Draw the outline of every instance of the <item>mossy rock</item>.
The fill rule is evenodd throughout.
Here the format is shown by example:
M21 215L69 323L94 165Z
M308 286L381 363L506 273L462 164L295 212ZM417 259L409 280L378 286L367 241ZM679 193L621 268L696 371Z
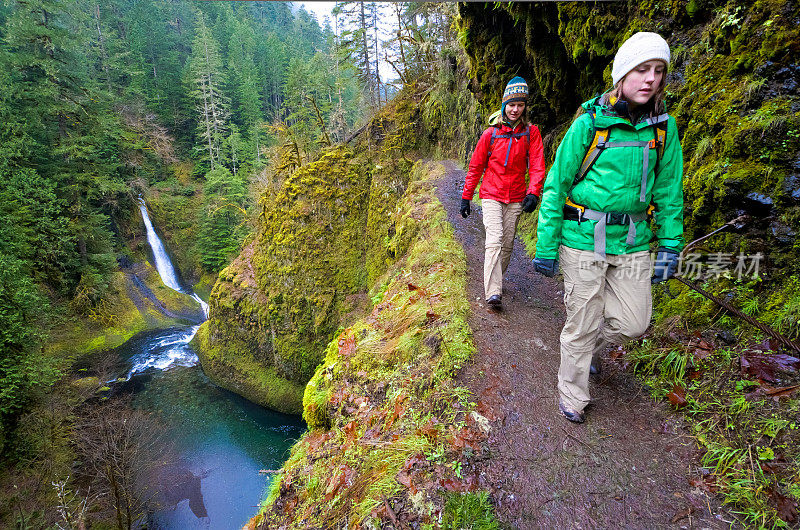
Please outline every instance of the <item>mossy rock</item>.
M275 370L258 362L251 356L244 353L229 352L209 342L209 323L205 322L200 328L190 344L197 354L206 375L216 384L261 406L284 413L298 415L302 414L302 405L304 386L280 377Z

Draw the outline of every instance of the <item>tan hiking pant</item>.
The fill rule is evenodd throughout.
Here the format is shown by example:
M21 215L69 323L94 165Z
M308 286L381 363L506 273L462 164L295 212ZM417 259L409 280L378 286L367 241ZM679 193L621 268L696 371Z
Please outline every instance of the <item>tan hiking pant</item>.
M652 310L651 285L652 266L649 253L645 251L624 255L607 255L607 261L597 261L593 252L569 248L562 245L559 250L559 260L564 279L564 299L567 317L560 337L561 347L561 361L558 380L559 395L564 403L578 411L582 411L589 402L589 368L593 354L609 344L621 344L643 334L649 326Z
M484 287L486 300L494 295L502 295L502 280L509 263L512 253L516 228L521 211L521 203L513 203L507 204L494 200L482 199L483 219L485 230Z

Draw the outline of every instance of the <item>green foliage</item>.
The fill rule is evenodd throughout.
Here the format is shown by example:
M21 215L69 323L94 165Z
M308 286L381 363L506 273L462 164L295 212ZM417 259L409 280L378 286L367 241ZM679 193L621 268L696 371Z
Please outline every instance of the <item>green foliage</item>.
M50 385L58 374L56 369L48 365L43 355L40 343L43 338L36 322L36 316L41 309L43 299L30 279L25 273L24 262L0 252L0 452L4 450L5 435L14 424L17 418L37 390Z
M456 481L466 473L461 454L445 443L445 425L456 424L468 405L464 388L457 386L454 376L475 352L466 318L468 307L465 295L465 263L462 248L453 238L445 213L432 191L444 168L441 164L419 162L411 171L409 183L389 217L395 230L386 246L395 249L396 259L382 276L376 279L372 291L383 295L371 314L363 316L328 343L324 360L305 389L304 416L312 429L296 445L280 476L281 484L274 484L261 516L263 527L280 525L333 527L345 519L369 526L381 523L375 512L399 497L427 523L435 519L435 503L441 507L447 501L426 488L413 495L397 478L416 461L431 462L423 457L436 454L449 465L424 480L437 481L442 473ZM486 495L474 494L455 500L448 513L449 528L497 528ZM347 489L339 486L341 478L349 476ZM300 505L286 509L296 494Z
M477 530L495 530L501 528L494 516L494 510L488 499L488 491L462 493L452 492L446 495L446 502L442 518L442 529L451 530L460 530L464 529Z
M238 251L240 244L247 232L246 218L247 192L241 171L234 175L224 167L219 167L206 173L204 189L204 200L197 245L200 252L200 262L207 271L220 271Z

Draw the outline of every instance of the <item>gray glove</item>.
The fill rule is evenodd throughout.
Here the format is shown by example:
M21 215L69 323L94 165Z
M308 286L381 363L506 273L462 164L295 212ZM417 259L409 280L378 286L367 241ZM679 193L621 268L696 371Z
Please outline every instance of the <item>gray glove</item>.
M677 270L679 259L679 253L673 250L662 247L660 247L657 252L656 259L654 263L654 272L651 280L651 284L659 283L666 280L674 275Z
M533 258L533 264L536 271L548 277L553 277L557 274L558 270L558 259L549 259Z

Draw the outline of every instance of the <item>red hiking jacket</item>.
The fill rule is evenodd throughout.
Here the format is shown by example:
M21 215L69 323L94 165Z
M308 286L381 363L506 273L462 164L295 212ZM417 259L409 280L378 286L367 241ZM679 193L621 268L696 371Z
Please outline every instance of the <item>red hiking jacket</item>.
M528 193L540 196L546 174L541 135L536 125L530 125L530 139L524 134L526 126L519 123L513 131L511 127L504 123L498 127L493 125L484 131L473 153L465 181L462 198L472 200L475 189L483 176L483 181L479 194L479 198L495 200L506 204L521 202ZM513 133L521 136L513 138L502 138L499 136ZM529 175L529 182L526 187L526 169ZM491 139L494 129L495 137L492 143Z

